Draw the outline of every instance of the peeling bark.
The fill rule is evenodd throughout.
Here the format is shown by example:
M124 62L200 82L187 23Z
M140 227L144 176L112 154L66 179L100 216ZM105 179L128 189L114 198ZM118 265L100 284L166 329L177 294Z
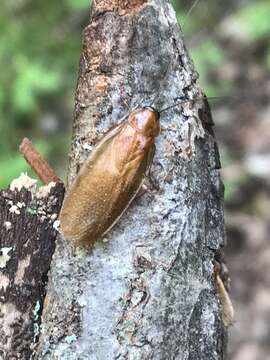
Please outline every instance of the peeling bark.
M157 150L151 172L159 185L159 191L154 190L134 201L122 218L103 241L98 241L92 251L73 249L60 236L52 262L47 295L42 318L42 332L36 358L41 359L144 359L219 360L224 358L226 337L213 278L213 262L215 254L224 244L223 203L223 187L219 172L219 158L216 143L213 135L211 115L206 100L175 107L161 114L162 131L156 143ZM152 105L159 110L172 104L180 98L184 100L201 96L201 91L197 83L198 77L184 45L182 35L170 2L163 0L141 1L96 1L92 8L90 24L84 30L79 76L76 93L72 147L70 158L69 184L73 180L95 143L132 108L136 106Z
M60 210L64 192L63 184L52 184L37 193L33 186L35 181L28 178L28 184L21 185L20 181L15 180L9 189L0 192L0 359L29 359L39 337L40 316L43 305L47 275L49 269L51 258L55 248L55 240L57 232L53 226Z

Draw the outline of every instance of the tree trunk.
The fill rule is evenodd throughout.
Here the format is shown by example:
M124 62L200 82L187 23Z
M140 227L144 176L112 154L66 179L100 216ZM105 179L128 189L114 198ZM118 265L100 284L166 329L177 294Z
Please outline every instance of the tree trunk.
M213 262L215 254L224 244L223 201L223 186L220 178L218 153L212 130L212 120L206 101L186 103L170 109L161 114L161 133L156 142L156 152L151 172L159 186L159 190L152 190L134 201L117 224L108 234L103 242L97 242L91 251L73 250L63 238L59 237L52 263L42 321L42 330L36 355L37 359L156 359L206 360L213 359L223 359L226 340L226 331L223 325L213 277ZM135 106L152 105L158 110L172 105L180 99L186 100L202 96L197 83L198 78L183 42L183 38L171 4L165 0L153 0L149 2L143 0L115 1L96 0L92 7L90 23L84 32L74 116L72 148L70 158L69 185L99 138Z

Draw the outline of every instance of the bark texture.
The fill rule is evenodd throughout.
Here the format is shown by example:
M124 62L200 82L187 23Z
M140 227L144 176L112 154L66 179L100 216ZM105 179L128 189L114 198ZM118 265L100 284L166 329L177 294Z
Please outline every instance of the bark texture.
M206 101L187 103L162 113L161 120L162 131L157 141L152 173L159 185L159 190L154 190L134 201L117 225L109 233L104 241L97 242L91 251L73 249L60 236L52 262L39 347L36 354L37 359L98 359L142 359L219 360L224 358L226 332L221 320L220 308L213 279L213 262L215 254L224 244L223 201L223 187L219 173L219 158L213 133L211 115ZM132 108L136 106L152 105L159 110L177 101L201 96L201 91L197 83L198 77L184 45L182 35L170 2L164 0L140 1L97 1L93 3L90 22L84 32L74 116L72 148L70 158L69 184L71 183L95 143Z
M40 316L42 309L48 272L52 255L54 251L57 232L53 226L60 210L64 192L63 183L45 187L39 191L34 190L32 181L28 177L28 186L25 182L22 187L22 177L20 181L14 180L11 189L0 191L0 313L0 359L19 359L26 360L30 358L39 336Z

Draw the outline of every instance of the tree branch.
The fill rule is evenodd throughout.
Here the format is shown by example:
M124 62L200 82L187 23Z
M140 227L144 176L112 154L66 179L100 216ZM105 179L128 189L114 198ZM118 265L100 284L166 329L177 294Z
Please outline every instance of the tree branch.
M124 359L142 359L221 360L225 357L226 331L222 322L219 304L214 283L213 266L215 252L224 244L223 203L223 187L219 173L219 160L216 143L213 135L211 115L205 101L174 107L161 115L162 132L157 141L152 171L159 184L160 191L134 201L116 226L108 234L106 240L97 242L91 251L75 251L60 236L52 264L46 304L44 308L42 330L37 358L42 359ZM127 113L127 107L153 105L159 110L172 104L178 99L188 99L202 96L197 80L197 76L184 44L183 37L171 5L166 0L140 1L104 1L94 1L91 14L91 20L84 32L79 77L76 93L69 180L70 184L95 143Z

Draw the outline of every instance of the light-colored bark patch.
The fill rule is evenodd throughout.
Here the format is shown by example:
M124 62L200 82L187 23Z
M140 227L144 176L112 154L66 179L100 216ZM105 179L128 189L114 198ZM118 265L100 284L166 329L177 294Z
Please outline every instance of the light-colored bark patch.
M8 277L2 274L0 274L0 289L5 291L9 284L9 282L10 282Z
M10 185L10 190L14 191L16 188L19 192L23 187L30 190L31 189L35 188L37 181L37 180L31 178L26 174L28 173L21 173L21 174L18 178L13 180Z
M10 303L0 304L0 326L1 332L6 335L5 336L6 340L5 349L9 350L11 346L11 342L13 330L12 326L17 320L20 316L21 315L14 304Z
M6 264L7 264L11 257L11 255L9 255L9 253L12 249L12 247L2 247L0 250L0 269L5 268Z
M23 259L19 261L17 271L15 277L14 282L16 285L21 284L23 283L23 279L24 277L25 271L30 264L30 260L31 258L29 254L28 256Z
M7 231L11 229L12 227L12 223L8 221L6 221L5 223L4 221L4 226Z
M50 182L49 184L44 186L40 187L36 195L38 199L47 197L49 194L51 190L56 184L55 182Z

